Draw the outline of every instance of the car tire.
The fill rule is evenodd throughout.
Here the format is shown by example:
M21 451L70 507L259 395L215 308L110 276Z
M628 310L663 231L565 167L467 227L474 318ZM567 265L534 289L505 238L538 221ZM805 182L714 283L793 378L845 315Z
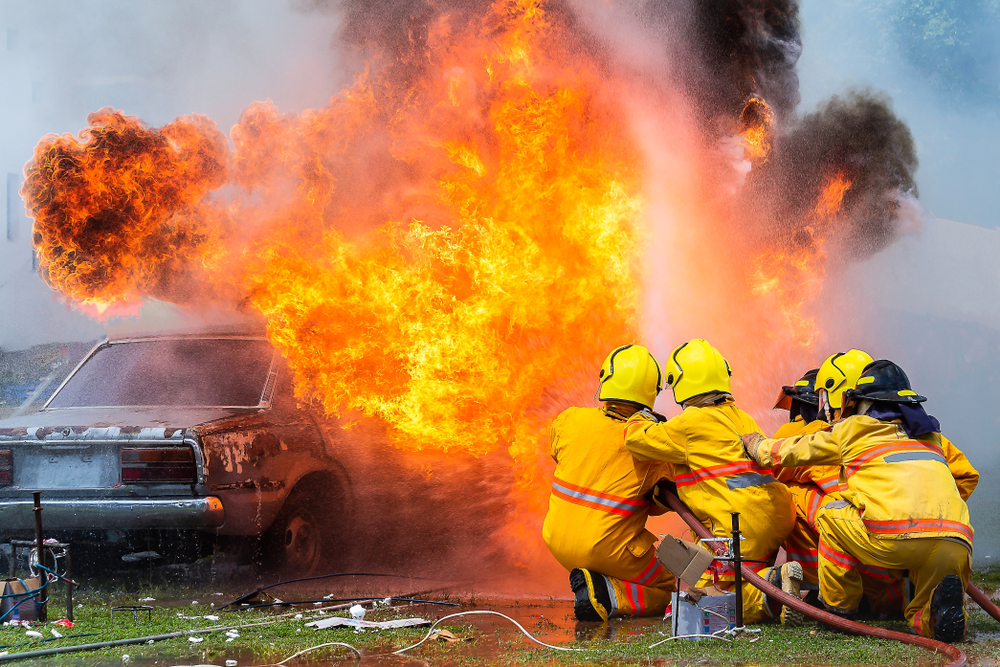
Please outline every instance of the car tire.
M331 511L336 495L319 483L300 483L289 495L277 517L268 532L265 542L265 569L279 571L286 577L304 577L323 573L330 567L328 563L336 537L337 528L328 517L337 515Z

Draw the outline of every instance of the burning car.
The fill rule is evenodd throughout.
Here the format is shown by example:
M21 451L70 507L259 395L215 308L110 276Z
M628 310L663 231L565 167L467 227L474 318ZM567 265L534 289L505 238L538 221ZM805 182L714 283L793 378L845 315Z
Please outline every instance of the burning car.
M315 572L342 523L351 515L349 483L337 459L330 425L296 404L283 360L261 335L197 334L110 339L97 344L37 413L0 421L0 530L8 536L27 535L34 526L31 492L41 490L46 536L105 531L203 531L219 536L263 537L266 561L300 573Z

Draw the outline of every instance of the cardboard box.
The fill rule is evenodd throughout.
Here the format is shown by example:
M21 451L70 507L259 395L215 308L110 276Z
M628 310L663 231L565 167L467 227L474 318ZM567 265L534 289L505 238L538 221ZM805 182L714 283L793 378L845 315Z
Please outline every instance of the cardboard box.
M709 638L695 635L711 635L735 627L736 619L736 597L734 592L720 595L703 595L696 602L687 596L685 592L673 592L672 597L671 612L671 628L673 637L683 636L695 640Z
M656 555L660 563L676 577L682 580L690 586L695 586L707 567L711 564L714 557L713 553L701 546L694 543L667 535L661 541L657 548Z
M0 580L0 590L4 596L0 602L0 616L3 616L3 622L7 622L15 619L32 621L37 620L37 607L36 598L31 598L29 592L37 589L41 584L40 577L25 579L14 579ZM14 605L18 605L16 610L7 615L7 613ZM11 595L16 597L5 597Z

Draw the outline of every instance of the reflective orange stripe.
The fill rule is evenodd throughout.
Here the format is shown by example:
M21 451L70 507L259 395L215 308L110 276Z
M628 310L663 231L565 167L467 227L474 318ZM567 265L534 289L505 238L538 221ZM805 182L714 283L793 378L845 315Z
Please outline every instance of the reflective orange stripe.
M904 441L894 444L880 446L866 452L852 463L845 467L845 475L849 477L856 473L861 466L875 458L894 452L919 452L929 450L940 455L944 458L944 454L941 448L934 445L917 441Z
M870 566L865 565L856 559L846 554L835 550L821 540L819 546L819 554L824 559L843 569L852 570L856 570L878 579L886 581L895 581L894 577L890 575L887 569Z
M676 476L675 482L678 487L692 485L698 482L721 477L726 477L753 472L764 474L770 474L770 470L765 469L749 461L738 461L699 469Z
M896 534L915 532L958 532L967 538L971 544L974 533L972 527L956 521L941 519L916 519L881 521L871 521L862 519L869 533Z
M565 501L593 509L628 517L646 509L648 505L647 501L640 499L630 499L598 491L566 482L557 478L553 478L552 491L553 495Z

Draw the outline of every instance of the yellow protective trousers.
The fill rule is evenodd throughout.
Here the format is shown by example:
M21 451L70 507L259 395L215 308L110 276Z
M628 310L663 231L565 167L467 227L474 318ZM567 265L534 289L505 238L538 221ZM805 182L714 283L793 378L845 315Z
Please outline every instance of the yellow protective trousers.
M796 506L796 521L792 531L784 544L787 560L799 562L803 570L803 581L814 585L818 583L819 544L815 521L816 512L827 498L817 486L811 483L785 482Z
M613 559L606 559L603 563L587 568L606 575L612 587L612 605L611 616L646 616L662 614L670 603L672 591L676 588L675 578L661 565L652 551L642 558L633 557L628 551ZM605 573L614 572L618 577Z
M967 587L971 574L971 551L967 544L957 539L932 537L901 539L884 539L868 531L857 508L840 500L823 506L817 516L820 541L819 582L821 599L829 606L848 612L856 610L863 594L862 573L888 581L902 579L906 570L915 589L912 599L906 601L904 615L913 630L926 637L934 637L930 601L934 589L946 575L955 574L962 580L963 589Z

